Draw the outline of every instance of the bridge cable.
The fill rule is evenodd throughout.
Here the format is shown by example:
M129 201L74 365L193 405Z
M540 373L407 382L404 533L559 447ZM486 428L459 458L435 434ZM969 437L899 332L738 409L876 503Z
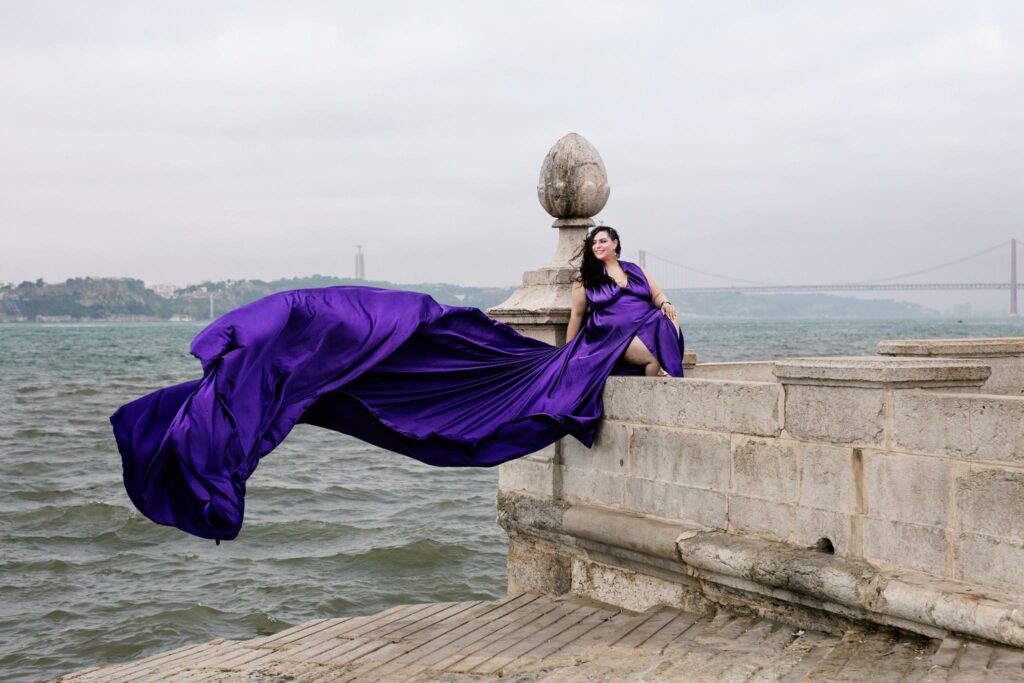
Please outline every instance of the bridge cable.
M883 283L927 273L967 261L1009 246L1009 239L974 253L930 267L887 277L835 284L840 286L847 285L862 285ZM681 269L724 280L748 285L772 287L784 286L774 283L748 280L724 275L696 268L675 262L657 255L647 250L646 256ZM1024 240L1019 241L1024 247Z
M770 283L758 281L754 281L727 276L711 272L688 266L666 259L648 251L646 255L673 266L704 275L714 277L733 282L751 285L764 286L779 286L775 283Z
M892 276L868 280L858 281L844 284L860 285L881 283L927 273L972 259L1008 246L1009 239L1000 243L977 252L951 261L927 268L915 271Z

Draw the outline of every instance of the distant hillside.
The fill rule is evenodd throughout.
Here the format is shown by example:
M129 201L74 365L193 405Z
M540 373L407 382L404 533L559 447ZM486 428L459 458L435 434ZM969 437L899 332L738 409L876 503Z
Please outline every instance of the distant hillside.
M207 282L178 289L168 298L146 288L141 280L125 278L72 278L63 283L47 284L42 281L0 286L0 322L28 321L125 320L209 319L212 296L215 316L272 293L294 289L346 285L361 285L425 292L444 304L469 306L485 309L498 305L510 296L515 287L468 287L440 283L397 284L383 281L367 281L315 275L306 277L270 281L254 280ZM684 317L803 318L861 317L866 318L898 318L936 316L937 312L916 304L887 300L868 300L824 294L781 294L759 295L732 293L687 293L668 290Z
M0 286L0 322L31 321L114 320L166 320L170 318L209 320L211 296L215 316L273 293L295 289L355 284L392 289L404 289L427 293L440 303L485 309L500 304L514 291L514 287L498 288L470 287L439 283L402 285L381 281L365 281L314 275L308 277L285 279L271 281L253 280L206 282L176 290L171 297L165 298L146 288L142 280L123 278L72 278L63 283L49 284L40 280L13 285Z
M318 275L309 276L270 281L250 280L207 282L177 290L170 300L175 313L189 315L197 319L207 319L209 315L209 296L213 295L216 315L256 300L272 293L297 289L324 287L342 285L358 285L392 289L410 290L428 294L443 305L470 306L484 309L500 304L514 291L514 287L498 288L466 287L441 283L397 284L384 281L357 280Z
M124 278L72 278L63 283L47 284L41 280L0 287L0 321L20 321L120 319L132 320L167 319L173 312L170 301L145 288L144 283L140 280Z

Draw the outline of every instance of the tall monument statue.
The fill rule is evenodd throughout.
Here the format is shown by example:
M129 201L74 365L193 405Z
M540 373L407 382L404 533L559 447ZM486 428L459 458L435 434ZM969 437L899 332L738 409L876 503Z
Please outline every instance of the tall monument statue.
M597 225L592 218L605 207L610 191L604 164L596 148L583 137L575 133L569 133L557 141L547 154L542 164L537 192L541 206L556 219L551 226L558 230L558 243L551 261L542 268L524 273L522 286L504 302L488 311L491 317L511 325L523 334L556 345L564 345L566 328L569 319L571 285L579 264L570 262L591 227Z
M357 253L355 257L354 279L359 280L365 280L365 270L364 257L361 245L357 245Z

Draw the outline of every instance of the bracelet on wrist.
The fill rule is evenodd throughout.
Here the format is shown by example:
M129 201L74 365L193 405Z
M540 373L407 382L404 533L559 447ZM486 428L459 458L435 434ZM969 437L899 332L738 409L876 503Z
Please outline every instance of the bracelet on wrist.
M666 299L659 307L659 308L663 308L665 304L671 304L671 301L667 300Z

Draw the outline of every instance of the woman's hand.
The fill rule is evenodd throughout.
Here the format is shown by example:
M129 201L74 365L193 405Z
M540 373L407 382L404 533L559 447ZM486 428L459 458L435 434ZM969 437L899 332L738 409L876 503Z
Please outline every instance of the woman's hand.
M677 310L671 303L666 301L663 304L660 309L663 315L676 323L679 319L679 314Z

